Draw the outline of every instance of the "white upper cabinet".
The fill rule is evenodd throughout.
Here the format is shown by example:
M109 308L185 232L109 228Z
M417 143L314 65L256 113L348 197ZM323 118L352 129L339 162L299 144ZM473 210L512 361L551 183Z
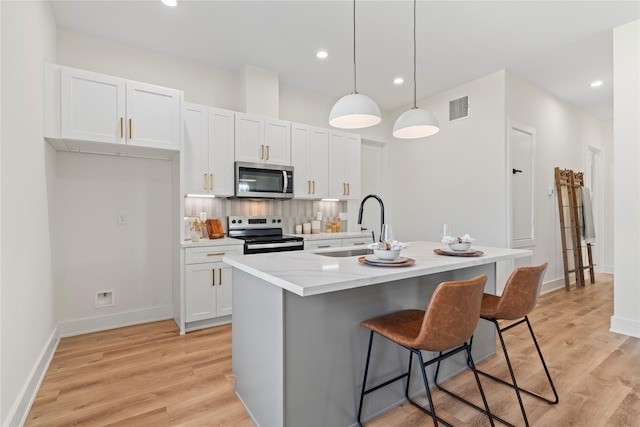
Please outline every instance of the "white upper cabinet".
M329 138L327 129L317 128L306 125L298 124L291 124L291 158L294 169L294 197L305 199L320 199L328 197L328 187L329 183L328 176L328 146Z
M184 103L184 143L183 147L184 165L184 171L183 176L185 193L225 196L233 196L234 164L234 112L226 110L217 109L189 103Z
M360 148L361 140L359 135L338 131L331 130L329 133L329 198L335 198L345 200L355 200L360 199Z
M284 165L288 166L291 165L291 134L289 122L252 115L240 113L236 113L235 118L235 160L238 161Z
M61 128L62 138L100 142L119 143L124 143L125 97L125 81L117 78L84 71L66 68L61 68Z
M127 144L145 147L180 150L180 106L180 91L142 83L127 81L126 88L127 140Z
M77 151L100 152L139 155L145 155L144 149L153 149L145 153L161 152L164 150L179 151L181 146L181 105L183 96L181 91L147 84L82 70L48 64L45 89L45 135L56 148Z

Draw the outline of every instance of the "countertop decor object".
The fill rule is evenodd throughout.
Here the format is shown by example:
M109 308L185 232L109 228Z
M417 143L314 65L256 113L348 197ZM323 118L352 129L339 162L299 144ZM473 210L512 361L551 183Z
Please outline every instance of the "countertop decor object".
M209 239L217 239L225 237L225 235L220 219L206 219L205 223Z

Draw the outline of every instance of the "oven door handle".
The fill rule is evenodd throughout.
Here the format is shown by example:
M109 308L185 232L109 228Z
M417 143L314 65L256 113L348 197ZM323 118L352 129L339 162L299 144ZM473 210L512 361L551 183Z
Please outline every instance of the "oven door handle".
M275 243L253 244L247 244L246 249L250 250L254 249L258 249L265 248L263 249L275 248L294 247L298 246L302 248L304 243L300 241L295 242Z
M284 180L283 189L282 193L286 193L287 192L288 184L288 178L287 171L283 171L285 170L282 171Z

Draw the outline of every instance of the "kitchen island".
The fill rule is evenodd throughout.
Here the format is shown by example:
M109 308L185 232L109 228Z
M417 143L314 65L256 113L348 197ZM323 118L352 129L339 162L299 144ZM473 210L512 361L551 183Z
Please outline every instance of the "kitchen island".
M362 320L402 309L425 309L436 286L443 281L469 279L485 273L489 278L484 292L495 293L496 262L529 256L531 251L499 248L473 247L484 252L480 257L458 257L437 255L433 251L443 245L433 242L413 242L401 255L414 259L416 264L406 267L376 267L358 263L358 256L342 257L323 256L321 251L301 251L224 257L224 261L233 267L233 344L232 362L236 383L236 390L256 424L262 426L348 426L356 424L356 416L368 341L368 332L358 325ZM371 384L393 377L406 369L408 352L377 336L370 374ZM399 384L369 395L362 410L365 421L404 401L403 386ZM474 340L473 357L480 360L496 352L493 325L480 321ZM441 378L454 375L466 366L461 354L459 359L448 361L441 369ZM419 370L415 369L411 393L420 393L421 381Z

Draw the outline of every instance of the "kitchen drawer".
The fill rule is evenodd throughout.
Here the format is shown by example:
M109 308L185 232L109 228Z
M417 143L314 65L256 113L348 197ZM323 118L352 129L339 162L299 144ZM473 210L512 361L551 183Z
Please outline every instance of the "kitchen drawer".
M328 239L324 240L305 240L304 245L304 250L310 250L323 249L341 247L341 239Z
M221 245L217 246L204 246L191 248L187 248L186 251L185 264L194 264L216 262L222 262L223 255L229 255L242 254L243 250L241 245Z
M354 246L364 246L373 243L370 235L365 236L352 238L343 238L342 241L342 245L343 247Z

